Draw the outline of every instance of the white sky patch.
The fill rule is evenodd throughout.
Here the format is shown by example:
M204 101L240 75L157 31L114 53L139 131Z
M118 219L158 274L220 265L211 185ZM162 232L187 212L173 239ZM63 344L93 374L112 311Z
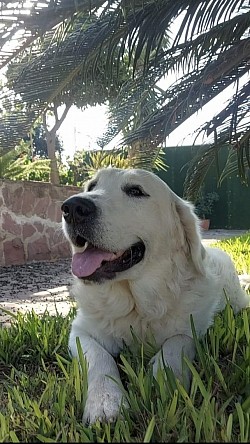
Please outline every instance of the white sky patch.
M72 158L74 154L77 150L87 150L100 149L96 142L96 139L104 134L107 128L108 120L106 114L107 110L107 106L103 105L97 105L97 106L89 108L83 111L74 106L70 110L65 120L58 131L58 135L62 140L65 153L64 156L69 156Z

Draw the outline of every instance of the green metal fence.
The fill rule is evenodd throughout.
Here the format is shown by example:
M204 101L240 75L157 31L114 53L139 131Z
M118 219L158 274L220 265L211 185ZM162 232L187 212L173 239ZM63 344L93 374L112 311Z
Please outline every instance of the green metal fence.
M213 213L211 216L211 228L240 229L250 229L250 186L241 185L239 178L235 176L229 177L225 179L221 186L217 188L217 173L214 166L209 173L205 181L205 192L216 191L219 195L219 201L215 203ZM173 190L178 196L183 196L183 185L187 169L185 166L193 156L197 147L186 146L184 147L171 147L165 149L165 154L166 164L170 167L167 172L163 171L157 173ZM219 160L222 165L225 161L227 153L227 148L221 150Z

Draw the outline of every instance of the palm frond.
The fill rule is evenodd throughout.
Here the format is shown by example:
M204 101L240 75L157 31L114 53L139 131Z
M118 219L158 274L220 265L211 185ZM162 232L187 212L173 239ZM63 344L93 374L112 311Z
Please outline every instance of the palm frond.
M229 177L237 174L239 170L238 157L237 149L236 149L232 147L229 150L227 160L218 180L218 186L221 186L223 181L227 178ZM249 170L250 165L246 158L243 160L244 164L244 168ZM248 141L248 152L249 150L249 139Z
M218 153L218 147L209 145L209 146L202 147L198 150L193 158L189 163L187 172L184 183L184 189L183 193L185 198L193 202L197 199L204 180L210 169L215 163L215 160Z
M206 131L207 137L216 130L225 128L225 122L228 129L228 138L230 143L234 135L239 123L249 113L250 97L250 81L247 81L241 88L237 90L235 94L229 102L227 106L220 112L214 116L212 120L208 122L202 127L202 131ZM230 125L229 123L229 119L231 119Z
M143 138L150 137L160 143L176 128L188 118L216 96L228 86L244 75L249 69L248 60L250 47L245 43L250 43L250 39L247 40L222 53L211 63L193 71L185 76L171 87L167 89L165 97L167 103L156 111L143 122L139 128L125 138L124 142L130 144L135 141ZM233 62L237 59L236 63Z
M133 154L130 157L131 166L134 168L138 168L150 171L167 171L168 167L165 160L165 154L161 147L157 147L145 144L141 150L133 150Z
M249 33L250 19L249 8L245 0L210 0L206 1L192 0L137 0L109 1L97 0L72 2L68 0L60 0L40 2L31 0L32 7L30 11L25 11L25 3L5 1L0 14L0 35L3 39L0 48L0 60L4 64L14 58L17 66L8 85L16 91L16 97L6 94L14 110L21 97L25 104L27 113L20 113L13 118L11 130L8 121L10 113L5 113L0 136L0 150L7 150L14 145L18 132L27 132L28 121L34 119L55 99L64 102L68 100L74 84L75 101L79 93L80 84L85 86L85 94L90 91L100 72L105 74L99 85L101 92L112 86L115 92L121 78L121 69L125 64L127 72L134 76L132 81L122 88L116 108L117 117L112 120L113 134L125 129L126 136L122 142L132 146L145 140L145 146L158 147L173 130L232 83L239 80L249 69L250 43ZM230 118L231 131L238 135L234 143L244 139L245 133L237 117L243 108L234 103L207 129L218 133L218 139L224 143L229 141L232 133L225 130ZM182 69L185 74L180 80L158 96L158 101L150 111L150 93L161 76ZM249 159L249 146L244 142L237 151L241 180L246 173L245 160ZM181 16L180 26L169 47L163 45L170 24ZM10 36L16 39L16 49L5 53L6 41ZM140 116L140 126L136 125L136 116ZM245 99L241 101L247 103L247 90L245 90ZM91 100L90 94L85 101ZM96 95L93 100L99 101Z
M0 125L0 156L9 151L15 148L21 140L24 136L25 138L31 127L33 122L37 119L39 115L39 111L36 109L31 109L31 107L23 107L23 103L16 95L13 100L10 94L9 99L10 99L9 103L2 114Z
M141 66L142 58L145 72L152 66L152 60L149 56L156 47L154 66L159 66L158 51L165 32L176 18L182 15L182 20L172 45L165 53L165 62L171 63L171 54L178 50L182 53L182 66L184 61L183 52L189 59L193 58L194 62L201 59L208 50L214 55L223 47L234 44L242 38L249 27L250 16L244 0L222 0L202 2L192 0L186 1L178 0L174 2L170 0L150 0L152 1L136 2L137 7L128 11L125 17L120 16L119 26L119 35L114 31L109 43L112 48L119 43L124 50L119 54L123 56L126 47L129 53L129 60L132 64L134 73ZM161 58L164 51L160 51ZM131 3L124 1L125 5Z
M206 32L184 42L170 45L167 49L162 49L153 60L149 63L147 68L149 72L160 67L165 67L165 74L171 70L178 71L188 72L199 66L199 62L211 61L220 52L226 48L231 48L234 44L238 44L243 39L249 37L250 16L250 12L248 11L241 15L238 15L225 22L219 24L213 27Z
M180 28L177 33L175 42L178 43L182 38L184 41L193 40L197 34L202 34L215 27L222 22L226 22L236 15L243 15L246 5L245 0L218 0L215 2L214 0L210 0L205 2L195 1L188 1L186 5L186 10Z
M112 139L120 133L129 134L137 128L141 121L152 114L154 110L159 109L165 100L165 96L164 91L161 90L154 85L155 81L153 78L145 79L141 76L139 76L135 79L127 80L122 86L117 96L109 102L109 111L108 115L109 121L109 125L107 131L99 142L104 146L108 144Z
M29 179L31 173L37 173L42 174L47 173L49 177L50 166L49 168L50 161L47 159L36 159L33 161L30 160L25 148L23 152L21 152L21 148L18 150L14 149L0 157L0 178L14 180L18 180Z
M49 0L45 0L42 2L38 0L30 0L29 4L23 1L15 2L7 0L1 3L0 20L0 68L6 66L13 58L17 56L25 50L34 42L41 37L47 32L61 24L67 19L72 18L76 14L80 12L85 14L103 6L104 0L92 0L90 3L85 0L78 0L77 2L69 0L55 0L52 2ZM8 44L12 39L12 45ZM57 31L55 28L55 36Z
M16 152L14 149L1 156L0 157L0 178L4 178L6 171L11 163L14 162L14 161L16 157Z
M250 165L249 146L250 130L249 126L250 110L250 82L248 81L240 88L238 88L236 93L223 110L214 116L214 118L197 130L198 134L205 131L209 137L210 135L215 136L215 140L210 145L219 146L227 144L229 149L227 162L220 173L219 168L217 165L218 181L219 186L227 176L236 172L237 169L241 182L247 185L249 180L249 171ZM214 150L214 155L218 154L218 151Z
M236 134L238 139L237 143L231 144L228 143L228 129L227 127L217 135L215 143L201 147L196 153L191 162L189 162L184 184L184 196L188 199L194 201L196 198L200 190L206 176L210 172L211 167L215 166L217 173L217 185L220 186L227 177L238 174L242 184L248 186L250 177L250 160L249 156L250 140L250 129L248 124L248 131L244 125L243 125L241 138L240 133ZM225 164L220 169L218 160L220 150L227 145L228 148L228 155Z

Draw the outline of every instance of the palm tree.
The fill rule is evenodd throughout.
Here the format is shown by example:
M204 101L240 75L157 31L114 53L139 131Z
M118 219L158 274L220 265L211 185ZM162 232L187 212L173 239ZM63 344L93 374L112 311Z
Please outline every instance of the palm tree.
M182 71L179 80L165 90L157 92L157 104L151 112L144 114L137 127L132 127L123 140L126 144L135 146L143 140L154 147L164 143L166 136L231 84L239 85L239 81L249 70L250 40L249 32L250 18L249 3L245 0L146 0L107 1L99 0L73 2L69 0L47 0L42 3L36 0L31 1L32 9L25 11L25 3L21 1L14 3L6 0L2 5L0 20L0 37L1 45L0 60L2 67L28 51L36 55L30 63L25 63L21 72L12 79L12 88L21 95L29 110L17 124L27 130L28 124L60 94L64 94L75 79L91 84L95 81L100 54L104 62L105 77L104 88L116 83L120 67L126 62L131 75L129 80L125 80L116 100L116 117L113 121L113 135L128 125L148 92L156 88L158 80L172 72ZM227 164L220 178L237 167L242 182L246 182L250 166L249 145L250 138L249 109L249 97L250 83L247 79L242 86L236 88L235 95L227 106L201 129L213 138L191 168L192 174L187 176L186 187L187 195L191 195L212 163L216 161L220 147L227 144L229 156ZM8 150L7 139L15 136L15 127L11 137L9 124L7 118L2 124L4 130L0 136L2 150ZM175 34L170 35L169 27L178 18L180 26ZM16 46L6 51L6 41L16 36ZM163 44L168 34L172 41L167 46ZM40 42L45 39L47 43L45 51ZM75 21L81 24L72 31ZM97 19L91 20L94 15Z

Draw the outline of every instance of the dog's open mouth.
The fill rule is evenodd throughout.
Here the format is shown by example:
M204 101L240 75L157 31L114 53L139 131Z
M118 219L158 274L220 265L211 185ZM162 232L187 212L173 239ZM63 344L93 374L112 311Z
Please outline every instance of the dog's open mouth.
M143 259L145 251L145 246L143 242L138 242L136 243L126 250L122 250L117 252L112 252L104 250L93 245L82 238L77 240L77 244L83 246L85 245L85 249L83 252L74 254L72 260L72 272L76 277L89 280L98 281L106 279L113 279L118 272L122 272L132 267L138 263Z

